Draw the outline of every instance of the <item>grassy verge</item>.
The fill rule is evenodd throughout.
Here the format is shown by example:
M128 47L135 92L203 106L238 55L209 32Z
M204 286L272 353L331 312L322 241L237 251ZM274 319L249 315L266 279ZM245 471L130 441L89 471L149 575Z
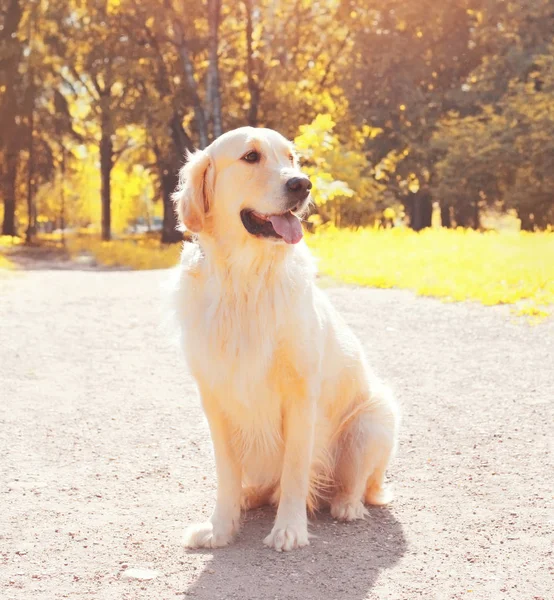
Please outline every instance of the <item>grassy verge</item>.
M92 255L98 264L106 266L126 267L138 270L168 268L177 264L181 248L181 244L163 245L156 239L146 238L129 239L104 242L89 236L67 238L67 249L72 257L88 253Z
M0 269L10 270L14 268L14 266L13 262L8 259L7 257L0 254Z
M22 243L20 239L15 237L10 236L6 236L0 235L0 270L6 271L8 270L12 270L15 268L15 264L11 261L9 257L9 253L13 250L14 246L16 246Z
M470 230L431 229L418 233L405 229L381 230L346 230L326 229L308 237L308 243L320 261L319 266L322 273L346 283L382 288L399 288L410 289L421 295L438 297L448 301L472 300L486 305L517 304L520 314L539 317L548 315L547 306L554 304L554 232L528 234L524 232L502 233L481 233Z

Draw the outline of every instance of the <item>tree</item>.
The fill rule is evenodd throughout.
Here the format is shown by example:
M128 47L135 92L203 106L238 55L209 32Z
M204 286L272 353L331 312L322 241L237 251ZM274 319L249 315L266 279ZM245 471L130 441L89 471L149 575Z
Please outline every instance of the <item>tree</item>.
M58 57L72 56L70 61L61 60L58 65L58 73L64 82L65 91L73 95L73 101L88 106L88 111L80 117L83 135L95 138L99 146L100 162L102 216L102 239L107 240L111 239L111 174L116 160L127 147L126 141L116 148L118 130L129 124L128 118L132 105L139 100L137 88L137 67L141 51L124 29L125 16L118 2L98 2L84 5L78 4L70 6L71 15L57 21L57 28L49 38L49 45ZM49 10L52 18L67 5L61 0L50 5Z
M480 0L457 0L442 3L431 0L392 0L388 2L360 2L353 0L342 3L341 19L348 23L354 40L351 52L351 64L344 71L340 81L346 91L351 111L358 124L368 124L383 130L383 135L367 141L366 148L370 162L377 163L391 152L402 159L398 164L393 178L388 183L388 189L403 201L412 223L418 229L431 225L431 183L434 177L434 165L437 158L429 144L439 121L445 113L458 107L462 98L462 87L468 75L479 63L485 51L484 47L475 41L480 19L474 9L480 5Z
M19 36L19 28L23 14L23 10L20 0L4 0L0 5L0 89L2 93L0 97L0 129L2 133L0 139L0 182L4 203L4 215L2 229L2 235L16 235L15 215L17 198L16 189L16 183L20 144L18 120L20 109L18 101L18 88L21 83L19 67L23 57L23 46Z
M171 196L177 184L179 169L187 150L204 147L223 132L223 125L219 76L219 32L222 2L210 0L206 17L197 3L174 3L170 0L159 3L144 4L132 0L125 7L125 26L134 40L143 50L141 61L141 78L137 85L142 93L141 101L134 106L132 119L146 128L148 145L154 156L156 177L164 206L162 241L168 243L180 240L182 236L176 229L177 223ZM199 67L204 62L207 66Z
M43 54L43 29L47 29L40 0L34 0L23 5L16 1L5 2L0 13L0 88L3 92L0 98L0 158L0 187L4 200L3 233L14 236L17 232L17 217L22 203L17 200L26 197L27 211L26 241L31 242L34 236L36 215L34 197L37 186L49 180L53 174L53 163L48 140L55 132L49 127L48 112L48 98L52 91L52 79L48 61Z
M312 123L300 126L300 133L295 139L295 145L301 157L304 170L313 183L312 195L318 212L325 222L332 219L336 226L352 224L361 225L367 224L376 211L384 186L375 180L374 172L368 164L361 149L366 136L378 136L381 131L367 128L353 136L353 142L346 146L333 131L336 124L329 116L319 115Z
M516 210L523 228L545 227L553 219L554 170L552 136L554 132L554 117L551 112L554 101L554 73L552 56L551 33L554 22L554 12L550 2L523 2L510 9L500 2L488 2L488 11L480 14L482 25L479 35L482 42L487 44L491 53L468 77L463 90L466 97L464 111L456 111L443 118L432 143L439 156L435 191L447 206L452 206L457 224L479 227L479 209L487 205Z
M221 102L218 58L219 46L219 29L221 14L221 0L208 0L208 26L209 30L208 47L209 62L208 73L208 95L212 119L212 129L213 139L217 138L223 133L223 129L221 109Z
M186 150L204 147L224 131L245 124L275 128L297 141L314 182L319 215L343 225L372 223L388 207L402 202L414 230L430 225L433 200L439 200L444 222L478 226L480 210L489 205L517 211L524 227L542 227L551 220L551 62L552 0L526 0L516 3L499 0L415 0L314 2L310 0L243 0L239 2L176 0L96 0L84 3L73 0L0 0L0 186L4 207L4 230L14 232L27 198L28 234L32 237L36 201L51 216L62 211L56 199L46 200L44 188L64 198L64 214L80 224L95 220L101 206L104 240L137 214L132 202L152 212L151 201L163 203L163 242L179 240L171 197Z

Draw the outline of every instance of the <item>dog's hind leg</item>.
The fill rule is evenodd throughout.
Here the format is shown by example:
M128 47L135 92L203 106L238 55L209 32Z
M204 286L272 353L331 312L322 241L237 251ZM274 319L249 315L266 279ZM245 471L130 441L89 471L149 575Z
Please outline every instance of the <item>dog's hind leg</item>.
M360 402L347 420L337 445L337 456L335 466L335 495L331 502L331 515L340 520L349 521L362 518L367 514L364 504L385 504L391 499L391 495L384 485L384 474L395 449L398 423L398 412L388 390L382 388L383 398L372 394L371 398Z

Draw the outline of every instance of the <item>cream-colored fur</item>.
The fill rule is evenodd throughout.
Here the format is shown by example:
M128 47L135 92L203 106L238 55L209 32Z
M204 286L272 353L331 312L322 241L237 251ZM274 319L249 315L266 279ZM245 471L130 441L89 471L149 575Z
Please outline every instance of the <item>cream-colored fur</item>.
M272 501L278 506L275 525L263 542L279 551L308 545L307 509L315 509L320 501L329 502L333 516L344 521L361 518L366 514L364 503L383 504L390 499L383 482L386 468L395 449L399 414L388 388L371 373L358 340L314 282L315 267L304 242L294 245L278 240L254 237L244 227L239 214L245 207L266 215L285 211L285 180L300 174L291 144L276 132L265 129L242 128L223 135L205 150L192 154L182 170L180 185L175 195L176 208L183 224L198 235L197 244L184 244L175 299L186 359L196 380L213 441L218 483L216 506L208 522L189 527L184 538L188 547L215 547L227 545L239 528L240 512ZM251 165L240 159L253 148L261 154L261 162Z

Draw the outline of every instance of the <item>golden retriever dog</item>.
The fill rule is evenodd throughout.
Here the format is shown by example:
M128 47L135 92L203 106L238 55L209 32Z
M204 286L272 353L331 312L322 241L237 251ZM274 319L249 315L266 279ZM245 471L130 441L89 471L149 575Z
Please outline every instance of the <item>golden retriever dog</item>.
M347 521L364 518L367 512L363 504L385 504L390 498L384 484L385 471L396 446L399 413L390 391L371 373L358 340L332 306L324 293L315 284L315 267L302 237L301 218L308 206L311 183L301 171L292 144L274 130L245 127L224 134L205 149L191 154L181 173L174 199L181 224L198 236L195 244L185 244L178 272L175 304L186 359L198 386L213 441L217 478L216 506L208 522L190 526L185 533L185 546L214 548L230 544L239 527L241 511L271 503L277 505L275 524L263 543L279 552L309 545L308 514L325 501L335 519Z

